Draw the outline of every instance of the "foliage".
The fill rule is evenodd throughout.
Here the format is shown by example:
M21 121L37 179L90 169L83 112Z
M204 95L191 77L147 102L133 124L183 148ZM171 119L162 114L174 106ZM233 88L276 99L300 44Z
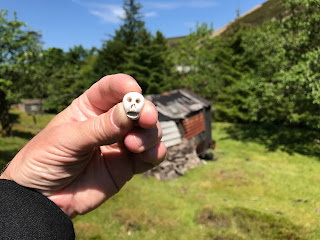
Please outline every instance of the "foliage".
M242 93L235 90L234 86L240 83L238 80L244 71L243 65L237 54L240 54L238 39L238 34L227 39L220 37L212 37L212 27L208 27L206 23L196 25L196 30L180 42L175 52L176 65L178 66L178 71L177 75L178 81L174 87L185 87L212 101L216 109L216 119L234 120L243 119L243 116L237 116L243 114L240 110L243 100Z
M122 72L133 76L141 86L144 94L160 93L177 88L186 88L212 101L215 108L214 119L235 122L271 123L320 129L320 88L318 63L320 59L319 34L320 18L317 10L320 8L320 0L282 0L285 10L279 18L270 20L259 26L253 26L240 22L232 25L222 36L212 37L213 27L205 23L197 25L195 30L173 47L169 48L167 41L159 30L154 36L146 29L141 12L142 5L134 0L124 0L123 8L125 13L122 24L108 40L104 41L101 48L88 50L79 45L64 51L58 48L41 49L40 44L41 36L36 32L29 30L23 22L17 20L16 14L10 21L7 10L0 10L0 37L2 50L0 54L0 116L3 132L9 135L12 124L8 113L10 104L22 98L44 98L44 109L49 112L58 112L65 108L76 97L105 75Z
M127 61L123 66L124 72L134 77L139 83L142 89L145 94L159 94L171 88L169 86L172 74L172 60L168 48L166 40L161 32L157 31L156 36L151 38L148 33L145 33L144 41L134 47L134 50L126 52L125 54Z
M293 1L289 0L285 2L285 6L291 10L289 17L279 21L268 21L260 27L245 31L242 36L242 46L244 50L243 56L248 62L252 63L250 67L251 71L247 74L243 74L241 79L249 89L249 93L244 104L249 121L266 122L273 122L294 125L299 125L319 129L319 99L318 97L320 84L319 81L319 72L316 66L319 59L319 48L318 43L320 39L316 32L318 32L319 18L315 10L319 8L320 1Z
M216 61L217 55L215 51L219 48L215 46L216 42L211 36L213 29L205 23L201 25L197 24L195 31L181 41L176 50L176 64L178 68L178 73L177 73L179 81L175 83L176 87L181 87L183 86L188 89L202 95L204 97L209 97L217 95L217 90L223 86L219 78L215 73L215 70L219 71L220 70L216 65Z
M80 45L69 49L69 51L65 52L61 49L57 48L51 48L44 50L42 50L35 61L24 69L20 74L20 78L25 78L24 84L20 87L21 97L26 98L39 98L44 99L44 110L51 112L58 112L65 108L69 103L92 84L88 80L83 78L86 72L81 70L83 65L87 64L88 59L95 54L95 49L87 50Z
M86 50L80 45L69 49L69 51L65 52L61 49L53 48L43 51L42 68L47 79L46 90L46 98L44 102L44 109L50 112L58 112L62 110L66 107L87 88L88 80L83 79L81 69L86 64L88 59L94 54L94 49L90 51Z
M175 87L184 86L206 98L212 100L216 109L214 116L216 120L224 120L236 122L251 122L276 123L320 129L320 110L319 95L320 85L319 76L320 72L318 68L320 50L319 46L320 38L319 32L320 20L318 12L320 1L316 0L307 1L303 0L284 0L283 4L286 10L282 13L282 18L272 19L259 26L253 26L235 23L226 33L219 37L212 38L212 29L205 24L198 25L196 31L192 33L182 41L175 55L178 65L181 69L178 75L178 82Z
M1 47L0 56L0 121L2 128L2 134L6 135L10 134L12 125L10 122L9 113L9 109L12 103L16 102L21 97L22 93L26 88L24 87L28 84L28 80L24 75L25 69L28 69L36 60L40 51L39 44L39 34L26 28L26 24L22 21L18 21L16 12L11 20L10 18L9 20L8 11L0 9L0 43Z
M125 0L123 7L125 14L122 25L111 39L105 41L101 49L92 48L91 50L84 49L81 45L72 47L67 51L57 48L41 49L39 44L41 36L35 32L27 30L26 25L16 19L16 14L13 20L7 20L7 11L1 10L1 38L2 49L0 59L0 96L2 129L9 133L11 124L8 113L9 107L13 102L17 103L22 98L39 98L44 99L43 106L45 111L57 113L66 107L77 97L95 82L105 75L122 72L130 74L138 80L145 94L150 93L158 93L168 90L171 80L173 64L165 37L158 31L155 36L148 32L140 10L142 5L133 0Z
M140 12L142 5L132 0L125 0L123 7L126 16L122 19L123 23L112 38L104 42L102 48L98 52L98 56L94 68L98 78L108 74L112 74L121 72L129 74L137 80L145 94L152 93L159 93L168 88L169 80L171 76L172 62L166 42L162 33L158 31L154 37L145 27L145 23L142 19L143 16Z

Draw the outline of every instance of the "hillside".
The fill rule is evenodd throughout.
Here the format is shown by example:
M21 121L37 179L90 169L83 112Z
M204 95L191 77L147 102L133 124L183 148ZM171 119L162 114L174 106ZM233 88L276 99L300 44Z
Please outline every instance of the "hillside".
M246 23L247 24L257 25L261 24L266 20L273 18L280 18L284 11L284 9L282 6L282 0L269 0L262 4L257 6L241 16L239 19L236 19L236 22Z
M264 3L255 7L231 22L224 26L214 31L213 34L214 37L226 32L226 30L234 25L239 23L243 24L258 25L262 24L265 21L269 19L281 17L284 12L284 8L282 6L282 0L269 0ZM176 42L185 37L186 36L181 36L179 37L175 37L169 38L167 39L170 46L173 46Z

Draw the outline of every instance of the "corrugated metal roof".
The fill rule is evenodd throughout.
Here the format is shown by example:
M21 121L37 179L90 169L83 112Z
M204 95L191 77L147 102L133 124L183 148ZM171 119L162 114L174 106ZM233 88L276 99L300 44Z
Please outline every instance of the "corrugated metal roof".
M151 101L155 104L158 110L159 114L159 120L162 121L173 119L185 119L187 115L193 112L198 111L202 109L211 105L211 104L208 100L204 99L189 91L184 89L179 89L181 90L176 90L166 93L159 95L147 95L146 98Z

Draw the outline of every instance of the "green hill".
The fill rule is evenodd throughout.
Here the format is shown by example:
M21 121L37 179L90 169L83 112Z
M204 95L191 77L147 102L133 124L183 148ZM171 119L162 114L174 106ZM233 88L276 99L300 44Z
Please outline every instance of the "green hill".
M218 29L213 32L213 36L217 36L223 33L224 33L233 26L240 23L242 24L259 25L263 23L265 21L269 19L275 18L279 18L285 14L285 10L282 5L282 0L269 0L262 4L255 7L226 25ZM174 46L177 42L178 41L184 38L186 36L182 36L178 37L174 37L170 38L167 39L170 46Z

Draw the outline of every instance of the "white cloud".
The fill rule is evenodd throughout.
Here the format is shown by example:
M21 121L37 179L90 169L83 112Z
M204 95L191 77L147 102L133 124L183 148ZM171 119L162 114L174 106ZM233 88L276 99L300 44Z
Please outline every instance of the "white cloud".
M146 17L154 17L158 15L156 12L152 11L153 12L148 12L142 14Z
M85 7L88 9L89 13L97 17L101 20L102 23L111 23L115 24L120 22L123 17L125 16L125 12L122 7L122 5L105 4L101 3L88 2L84 2L77 0L73 0L71 1L75 3Z
M192 0L187 0L189 1L177 2L149 2L145 3L144 7L151 8L161 10L173 10L179 8L207 8L217 6L217 2L208 0L202 0L198 1Z
M89 13L99 18L102 23L109 23L116 24L120 22L121 18L125 17L125 12L122 7L122 5L109 4L93 2L89 2L88 0L83 1L81 0L71 0L75 3L85 7L88 9ZM207 8L217 6L217 3L213 0L201 0L197 1L193 0L185 0L187 1L171 2L146 2L144 5L145 8L152 11L145 12L144 15L146 17L153 17L158 16L157 10L172 10L180 8Z
M96 8L96 7L89 9L89 13L93 15L98 17L103 23L119 23L121 20L125 15L125 13L121 6L113 5L102 5L104 6L100 6L100 8Z

